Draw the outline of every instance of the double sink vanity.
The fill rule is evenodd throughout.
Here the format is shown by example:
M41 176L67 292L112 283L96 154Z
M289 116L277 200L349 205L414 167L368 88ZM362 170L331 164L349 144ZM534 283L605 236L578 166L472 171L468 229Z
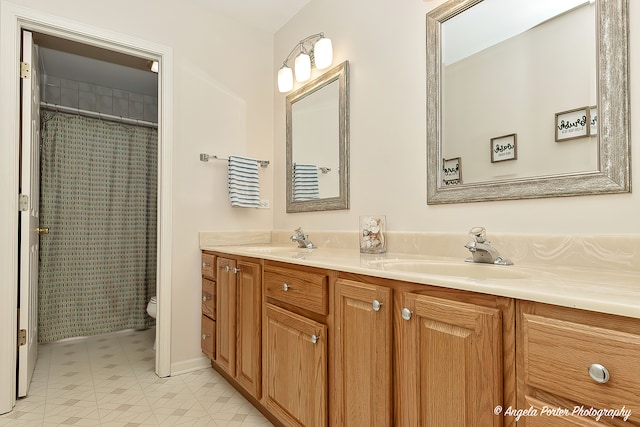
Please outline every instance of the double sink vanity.
M297 248L284 231L258 233L202 233L202 348L218 371L277 426L555 426L640 425L640 302L638 296L640 244L638 237L496 236L503 258L500 266L463 261L483 242L467 243L466 234L387 233L389 253L359 254L357 233L312 232L310 238L318 248ZM471 65L480 55L450 59L462 53L444 42L459 34L465 46L472 29L499 28L516 19L497 2L486 0L451 0L433 9L426 18L427 205L631 192L628 50L628 0L585 1L533 25L532 29L494 46L504 62L488 61L483 68ZM286 213L349 209L349 63L344 63L286 96ZM307 111L324 104L326 91L339 120L331 122L335 141L322 141L323 157L314 150L319 144L299 136ZM293 174L296 163L316 165L321 172L318 200L300 200L295 197ZM582 110L591 124L576 138L558 138L559 117ZM528 74L549 78L528 88L516 77L510 87L501 75L518 76L516 56L522 53ZM511 155L495 160L487 148L508 136ZM499 14L492 10L477 22L465 20L496 3ZM558 83L562 92L531 97ZM579 77L585 80L574 92L564 90ZM580 44L564 46L569 33L578 37ZM590 64L588 69L567 54L571 51ZM503 17L503 23L488 22L486 16ZM567 167L575 158L585 158L586 163ZM474 130L472 135L456 135L456 131ZM500 50L515 44L515 53ZM466 79L460 70L474 70ZM472 118L488 127L466 122Z
M278 426L388 426L445 425L450 426L553 425L634 425L640 423L640 311L636 290L639 271L634 270L636 252L624 255L622 264L603 269L592 262L609 250L590 241L565 241L553 260L543 247L559 243L553 239L519 248L507 235L499 239L500 247L508 248L515 265L503 266L464 262L464 242L459 236L425 235L418 244L412 236L390 235L390 243L404 251L375 255L358 253L356 236L349 233L316 233L321 242L316 249L297 248L284 232L271 232L253 239L233 233L200 233L203 264L203 349L219 372ZM592 249L593 253L580 255L574 248ZM416 253L407 248L432 248ZM437 247L444 255L431 255Z

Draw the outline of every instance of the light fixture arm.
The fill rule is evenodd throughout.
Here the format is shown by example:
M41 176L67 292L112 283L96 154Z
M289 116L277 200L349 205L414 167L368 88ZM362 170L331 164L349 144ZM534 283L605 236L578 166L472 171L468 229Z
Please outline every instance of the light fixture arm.
M283 66L286 66L288 62L291 58L295 51L299 49L299 53L300 52L308 53L303 44L310 42L315 39L319 40L320 39L324 38L324 33L320 33L314 34L306 37L298 42L286 57L283 62Z

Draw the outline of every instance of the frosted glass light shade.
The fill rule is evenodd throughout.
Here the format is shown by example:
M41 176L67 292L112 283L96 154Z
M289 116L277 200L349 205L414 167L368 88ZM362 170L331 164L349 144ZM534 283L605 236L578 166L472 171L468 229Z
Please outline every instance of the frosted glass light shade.
M305 53L301 52L295 59L295 76L297 82L303 82L309 79L311 74L311 65L310 56Z
M281 93L288 92L293 89L293 74L292 69L284 65L278 72L278 88Z
M332 64L333 56L332 48L332 44L330 38L323 37L317 41L314 46L314 57L316 68L320 70L328 67Z

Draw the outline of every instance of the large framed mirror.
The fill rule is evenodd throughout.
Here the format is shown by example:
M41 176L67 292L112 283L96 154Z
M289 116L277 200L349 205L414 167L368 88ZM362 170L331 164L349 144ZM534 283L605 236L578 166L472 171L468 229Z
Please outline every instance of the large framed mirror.
M631 192L628 50L628 0L558 0L550 3L533 0L450 0L427 14L427 204L434 204ZM556 10L544 10L543 4L553 4Z
M349 65L346 61L286 96L286 212L301 212L349 209Z

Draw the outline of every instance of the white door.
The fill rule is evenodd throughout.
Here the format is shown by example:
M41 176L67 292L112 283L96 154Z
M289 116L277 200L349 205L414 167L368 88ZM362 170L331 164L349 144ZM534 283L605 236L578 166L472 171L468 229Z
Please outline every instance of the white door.
M38 324L37 313L39 246L39 211L40 157L39 142L40 136L39 104L40 100L37 52L30 32L22 31L22 62L28 64L30 69L28 78L21 70L22 97L21 104L21 166L20 187L21 199L28 198L26 210L21 206L20 219L20 255L19 288L19 336L26 333L26 339L23 345L19 346L18 357L18 397L26 396L36 363L38 347Z

